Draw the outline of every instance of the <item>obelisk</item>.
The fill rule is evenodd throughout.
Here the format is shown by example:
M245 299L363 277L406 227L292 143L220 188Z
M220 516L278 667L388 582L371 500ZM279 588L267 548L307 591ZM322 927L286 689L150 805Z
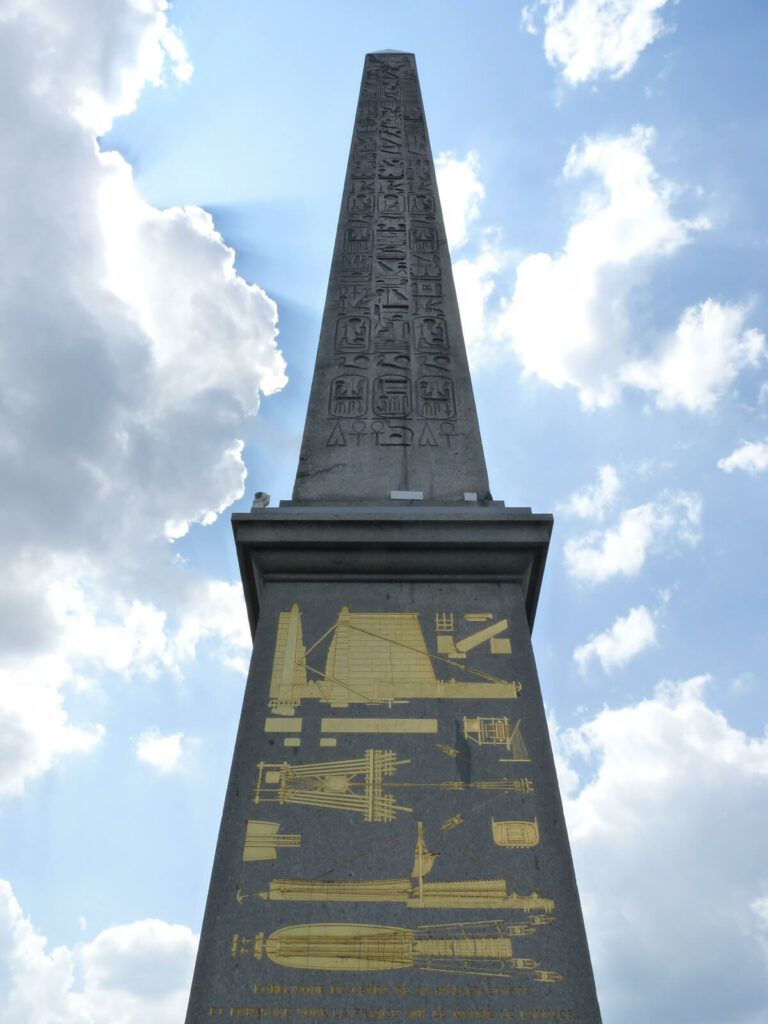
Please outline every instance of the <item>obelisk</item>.
M232 518L254 646L189 1003L187 1024L219 1017L276 1020L569 1020L599 1024L600 1016L530 636L553 520L491 499L413 54L385 50L366 57L293 500Z

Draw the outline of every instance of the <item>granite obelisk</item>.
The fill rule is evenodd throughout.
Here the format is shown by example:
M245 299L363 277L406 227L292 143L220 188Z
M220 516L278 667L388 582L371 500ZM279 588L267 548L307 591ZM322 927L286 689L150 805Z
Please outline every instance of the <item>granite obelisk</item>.
M384 50L366 57L298 471L292 500L232 518L254 646L191 992L187 1024L219 1017L278 1019L407 1019L570 1020L599 1024L600 1017L530 635L553 519L491 500L414 57Z

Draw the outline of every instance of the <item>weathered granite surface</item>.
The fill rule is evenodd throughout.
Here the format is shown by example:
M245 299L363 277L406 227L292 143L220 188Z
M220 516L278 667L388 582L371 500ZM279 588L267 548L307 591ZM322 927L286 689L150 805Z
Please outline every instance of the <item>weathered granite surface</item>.
M494 508L317 508L294 506L232 517L254 635L254 649L225 806L187 1021L196 1024L213 1016L283 1019L406 1019L571 1020L599 1024L600 1019L530 635L552 524L551 516Z

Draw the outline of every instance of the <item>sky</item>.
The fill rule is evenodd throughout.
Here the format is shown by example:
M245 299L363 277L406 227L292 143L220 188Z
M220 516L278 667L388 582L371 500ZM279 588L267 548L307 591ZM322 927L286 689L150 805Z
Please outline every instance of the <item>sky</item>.
M416 53L494 498L556 516L534 635L604 1024L763 1024L768 1018L768 738L765 515L768 496L767 132L765 0L418 0L372 4L339 0L177 0L0 0L0 418L0 1024L178 1024L183 1018L251 647L228 515L249 510L254 490L291 497L364 53L389 47Z

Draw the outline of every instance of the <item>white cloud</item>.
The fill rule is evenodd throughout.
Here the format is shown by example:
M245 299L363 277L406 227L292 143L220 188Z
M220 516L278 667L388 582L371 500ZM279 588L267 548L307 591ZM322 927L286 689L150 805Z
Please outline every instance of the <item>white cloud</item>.
M635 288L645 280L655 262L667 258L711 226L707 217L677 218L672 207L681 190L658 175L648 155L655 136L652 128L636 126L628 136L585 138L569 151L563 171L565 181L596 177L598 185L584 188L563 249L559 254L535 253L519 259L513 293L508 298L499 286L502 271L512 262L513 252L504 248L499 231L489 227L480 232L478 251L455 262L454 273L467 346L475 365L493 360L501 346L513 350L525 371L557 387L575 387L584 408L611 406L628 386L650 393L660 409L682 408L697 413L709 412L743 370L759 366L768 353L763 332L747 326L750 304L726 303L709 298L682 311L674 329L637 332L638 317L628 312ZM465 185L451 190L463 245L466 240L482 191L475 159L455 177ZM470 202L467 183L470 179L481 190Z
M768 442L742 442L743 443L729 455L718 460L718 467L729 473L737 469L741 469L752 474L758 473L768 469Z
M674 333L662 343L653 358L627 363L620 373L624 382L655 393L658 407L666 409L678 406L693 411L709 411L741 370L750 366L757 366L766 354L765 337L759 330L743 328L749 307L735 305L728 306L709 299L699 305L685 309Z
M162 736L157 728L151 727L140 735L136 743L136 755L138 760L151 766L164 774L171 773L179 767L183 752L184 734L180 732Z
M503 248L495 231L489 229L482 233L479 249L473 256L465 256L453 263L452 267L464 338L469 357L474 367L492 359L494 345L489 344L493 331L493 320L488 314L488 305L496 286L496 276L509 263L512 254Z
M580 727L561 733L558 744L571 770L589 780L564 801L604 1018L634 1024L673 1019L680 1024L761 1024L768 993L765 971L765 901L768 894L768 833L761 825L768 796L768 737L752 738L733 726L703 698L707 677L700 676L677 684L660 684L653 697L624 708L606 709Z
M0 797L18 795L22 792L26 781L47 771L64 755L91 752L103 738L104 730L100 724L75 724L69 719L64 703L65 687L73 682L73 670L59 651L26 658L6 658L0 670Z
M631 609L626 616L617 618L611 627L605 631L592 637L588 642L575 649L574 656L581 672L585 672L592 658L597 658L606 673L617 667L622 667L643 650L656 642L656 628L653 614L643 605Z
M561 65L564 78L573 86L607 73L614 78L622 77L634 66L641 52L667 29L658 13L668 0L549 0L534 0L523 8L523 25L530 32L538 32L538 9L544 8L544 46L547 59L551 65Z
M558 510L566 514L586 518L595 518L601 521L606 511L613 502L620 489L620 483L617 471L610 464L599 467L597 482L571 494L565 502L558 506Z
M491 227L480 232L475 251L451 262L465 344L473 366L481 365L492 356L493 319L488 313L489 303L496 287L496 276L510 263L513 253L502 245L500 233ZM463 248L470 239L470 226L479 218L481 202L485 195L484 187L478 177L479 157L473 150L462 161L450 152L441 152L436 161L436 172L448 243L452 250Z
M62 755L93 750L105 733L99 724L75 725L68 718L64 701L68 690L104 687L107 672L129 679L134 676L153 678L165 672L178 677L205 643L215 642L220 663L244 674L251 643L241 586L194 576L188 569L181 579L166 579L174 608L171 614L152 601L126 598L112 589L87 558L53 557L45 566L26 564L33 577L45 576L46 586L34 615L45 625L48 648L35 635L14 650L8 640L0 668L0 796L21 794L26 781L50 769ZM15 621L5 624L13 632Z
M276 306L262 290L237 276L233 256L205 211L195 207L156 210L138 195L128 163L116 153L101 153L96 140L117 115L131 111L145 86L190 77L191 67L181 39L168 20L166 0L124 0L94 5L45 1L16 5L0 36L0 85L15 100L1 111L5 158L0 162L0 301L3 407L0 411L0 471L5 489L0 511L0 678L0 792L13 793L68 752L92 749L102 735L98 724L70 722L66 708L66 687L82 687L107 672L152 674L179 670L199 641L216 641L231 664L243 662L243 612L228 620L238 588L226 582L201 579L174 560L167 540L182 536L193 523L207 524L244 492L243 444L261 397L284 383L284 362L276 346ZM210 598L206 618L195 602Z
M106 928L92 942L79 944L71 949L62 945L48 952L46 939L36 931L31 921L25 917L8 883L0 879L0 975L4 997L0 1010L0 1024L115 1024L177 1024L185 1012L198 938L187 928L152 919Z
M471 150L463 160L451 152L441 152L435 162L435 167L438 187L448 243L451 249L459 248L467 243L469 224L479 216L480 204L485 194L484 188L478 177L479 160L477 154Z
M220 662L243 676L247 671L252 647L252 640L241 585L206 579L188 588L179 629L172 639L174 660L180 662L194 658L199 644L208 639L216 639L218 646Z
M629 135L611 138L587 138L569 151L563 173L568 180L596 174L602 187L582 192L577 220L572 224L562 253L554 257L544 252L531 255L519 262L513 298L504 302L494 329L498 340L511 346L521 360L525 371L559 387L570 385L578 389L581 402L587 407L612 405L619 397L623 383L622 367L631 357L631 321L626 307L630 290L654 260L671 254L690 241L695 232L710 226L705 218L675 218L671 209L676 189L659 178L647 154L654 139L653 129L637 126Z
M565 542L564 555L568 571L582 581L592 583L602 582L616 575L633 576L639 572L650 552L681 543L693 546L700 540L701 500L697 494L682 491L662 495L656 500L624 511L616 525L603 531L593 531L581 538L572 538Z

